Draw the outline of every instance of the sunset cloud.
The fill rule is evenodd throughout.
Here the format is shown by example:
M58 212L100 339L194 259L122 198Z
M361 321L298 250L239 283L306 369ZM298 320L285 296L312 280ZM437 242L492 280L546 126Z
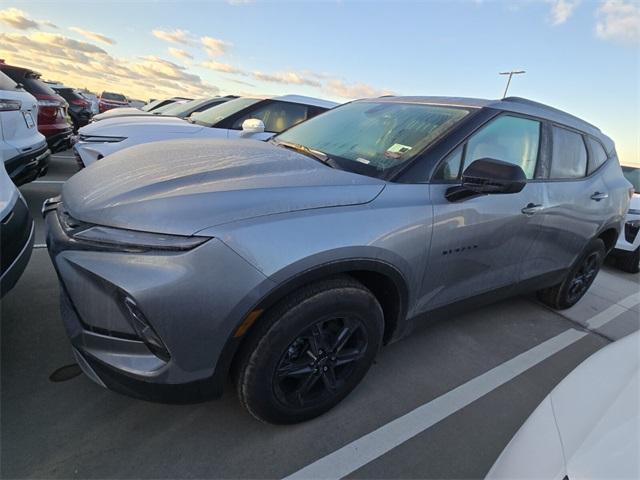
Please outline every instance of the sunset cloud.
M194 58L191 54L186 51L185 50L173 47L169 47L168 50L169 54L176 58L182 59L185 60L191 60Z
M24 11L16 8L9 8L4 10L0 10L0 22L13 28L21 30L40 29L43 25L52 28L58 28L56 25L49 21L45 20L36 20L28 17Z
M184 95L196 97L211 96L219 93L219 88L204 81L198 76L187 71L185 67L155 56L147 56L132 60L111 56L103 49L92 43L74 40L64 36L38 32L28 35L9 33L0 33L0 57L6 58L7 63L29 67L43 74L46 78L55 79L71 86L82 88L86 87L96 92L104 90L116 90L132 97L142 98Z
M377 97L384 95L393 95L394 92L387 90L381 90L367 84L362 83L348 84L338 79L332 79L334 80L329 80L325 86L325 89L329 94L348 99L366 98Z
M222 55L233 45L222 40L207 36L203 36L200 40L206 51L210 56L215 57Z
M157 29L152 31L152 33L156 38L172 43L176 43L185 45L189 45L195 43L195 38L189 31L185 30L177 29L169 31L161 30Z
M321 82L314 76L301 74L293 71L284 72L269 74L257 71L252 74L255 79L268 82L295 85L306 85L316 87L321 87Z
M606 0L599 8L597 12L597 17L596 32L597 36L603 39L638 47L637 46L640 41L640 4L632 2L626 2L622 0Z
M216 71L224 73L234 74L241 75L248 75L245 71L239 68L229 64L212 61L207 61L200 64L205 68Z
M581 0L547 0L551 5L551 23L554 25L559 25L564 23L571 17L575 10L581 2Z
M88 39L96 41L105 44L109 45L113 45L117 42L115 40L102 34L90 31L77 27L69 27L69 30L79 34Z

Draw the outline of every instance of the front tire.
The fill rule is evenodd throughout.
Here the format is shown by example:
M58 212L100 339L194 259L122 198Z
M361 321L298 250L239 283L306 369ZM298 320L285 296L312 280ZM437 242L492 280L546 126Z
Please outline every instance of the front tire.
M383 312L374 295L364 286L350 277L340 276L306 286L285 298L268 311L242 351L236 380L239 398L243 406L256 418L265 422L280 424L296 423L314 418L329 410L349 394L367 373L382 343L383 331Z
M601 239L593 239L587 246L583 252L568 272L563 281L556 285L537 292L538 299L543 303L555 309L560 310L569 308L576 304L585 294L595 279L605 258L606 250L604 243Z

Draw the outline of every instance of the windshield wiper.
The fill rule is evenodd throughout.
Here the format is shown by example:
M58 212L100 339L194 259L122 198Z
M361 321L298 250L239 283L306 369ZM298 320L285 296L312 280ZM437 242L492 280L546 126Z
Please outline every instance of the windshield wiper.
M291 149L298 152L315 159L328 166L332 168L335 167L328 162L331 162L331 158L326 154L318 150L312 149L306 146L300 144L289 142L284 141L272 140L271 143L280 146Z

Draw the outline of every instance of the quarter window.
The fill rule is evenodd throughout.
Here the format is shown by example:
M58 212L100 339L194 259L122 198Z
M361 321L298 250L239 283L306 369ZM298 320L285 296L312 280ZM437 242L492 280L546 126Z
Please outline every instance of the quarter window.
M590 147L591 152L589 164L589 174L598 169L601 165L605 163L608 157L606 152L601 144L593 138L589 138L588 140Z
M581 134L554 125L553 130L553 149L550 175L552 179L568 179L584 177L587 170L587 153L585 144Z
M439 180L456 180L459 176L459 172L462 159L463 149L464 151L463 145L461 145L448 155L444 162L442 162L435 175L435 178Z

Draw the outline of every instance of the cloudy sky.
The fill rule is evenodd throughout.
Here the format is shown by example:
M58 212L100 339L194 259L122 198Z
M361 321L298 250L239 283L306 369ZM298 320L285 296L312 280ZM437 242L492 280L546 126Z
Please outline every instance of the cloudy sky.
M216 2L190 1L68 1L3 1L0 8L0 59L39 70L44 77L99 92L106 88L141 100L177 94L199 97L218 94L297 93L344 101L348 99L392 93L416 95L441 95L500 98L506 80L497 73L508 69L525 69L527 73L515 79L509 92L560 107L595 124L615 139L622 162L640 163L640 2L636 0L471 0L399 2L332 0L314 2L233 0Z

